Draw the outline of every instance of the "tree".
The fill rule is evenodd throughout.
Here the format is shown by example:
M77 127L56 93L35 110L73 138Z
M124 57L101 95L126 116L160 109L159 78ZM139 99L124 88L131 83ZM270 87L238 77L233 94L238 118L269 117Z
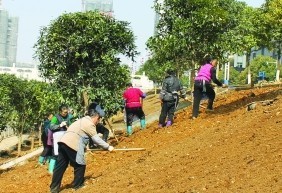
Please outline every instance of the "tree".
M4 123L10 126L14 131L18 137L18 156L21 152L22 136L24 132L29 130L34 127L34 123L36 123L36 118L39 107L39 103L36 96L32 89L35 86L26 80L22 80L13 75L4 74L6 75L1 76L1 83L8 89L4 90L6 97L5 105L6 104L11 107L8 108L10 111L6 120L4 118Z
M11 127L14 131L18 138L18 156L21 153L22 135L26 132L30 134L32 143L31 148L33 148L34 136L35 131L37 126L42 122L43 115L47 112L56 112L61 101L62 97L59 92L58 92L48 84L43 82L22 80L14 75L6 74L0 74L0 96L1 111L0 118L1 128Z
M245 5L245 3L238 3L238 5L237 9L241 10L239 11L240 14L236 15L236 19L238 20L238 25L227 33L223 35L224 42L228 44L228 42L232 42L232 46L227 46L226 49L228 53L246 54L247 60L247 67L248 71L247 76L248 80L247 84L251 84L251 79L250 58L251 53L253 48L257 47L259 40L257 36L256 35L257 29L260 24L259 19L261 13L260 13L259 9L250 7Z
M151 57L153 58L149 58L140 68L138 72L140 72L140 74L144 71L150 80L152 80L154 83L159 84L161 83L164 77L166 70L166 69L171 67L172 66L168 63L162 66L160 66L157 60L157 58Z
M78 110L85 109L91 100L98 102L104 106L108 116L114 114L120 109L121 101L121 93L127 83L130 79L130 74L126 66L121 66L118 55L122 54L133 59L137 53L135 49L133 32L130 29L127 22L118 21L111 17L92 11L83 12L63 14L51 23L48 27L44 27L40 32L40 36L35 46L36 50L36 55L40 62L39 68L45 78L49 79L53 85L61 91L65 99L72 102Z
M34 117L34 123L35 123L34 127L31 127L30 133L32 141L31 148L32 150L34 143L33 145L35 134L35 132L38 128L39 140L39 144L41 144L41 131L42 127L43 119L48 113L53 113L55 114L58 110L59 105L64 102L63 96L61 95L59 91L52 87L50 84L33 80L28 82L31 86L31 91L36 97L36 99L39 103L40 104L38 109L33 113L37 116Z
M274 60L270 57L266 56L259 56L250 62L250 67L252 74L257 75L253 77L252 76L252 81L257 83L258 79L259 72L265 72L266 76L266 78L270 81L274 81L275 79L275 73L276 65L272 63L276 60ZM246 69L242 72L243 76L247 74L247 69Z
M160 3L159 1L155 1L155 9L160 16L160 20L158 26L158 34L155 36L149 39L147 44L154 57L158 58L158 65L161 66L169 61L172 64L180 71L185 71L189 69L194 70L202 63L202 58L208 53L220 59L224 59L227 52L230 54L238 50L243 53L247 44L248 49L254 46L256 42L252 35L254 29L252 21L253 15L255 12L244 3L233 0L217 0L213 1L199 0L184 1L180 0L169 1L171 0L165 0ZM194 80L192 76L190 80Z
M0 131L5 130L8 124L9 124L11 113L13 109L13 108L10 103L11 99L11 91L7 85L7 81L11 81L11 76L6 74L0 74Z
M245 84L245 77L243 77L243 81L240 75L240 72L236 70L233 66L230 66L230 73L229 71L230 75L229 84L232 85L236 85ZM224 75L223 71L219 71L218 75L218 79L221 81L225 80L224 79Z
M275 66L274 61L271 57L267 56L259 56L257 57L251 61L249 67L251 68L246 68L241 72L237 70L233 67L231 65L230 70L230 84L233 85L239 85L246 84L246 79L248 72L249 74L249 69L251 69L251 73L255 76L252 76L252 82L257 82L258 80L259 71L260 72L265 72L266 77L266 80L273 81L275 80ZM218 76L219 80L223 79L224 75L223 75L222 71L220 71Z
M282 0L266 0L266 2L262 7L262 24L259 29L259 35L263 41L262 43L268 47L271 51L272 49L276 50L277 56L277 68L276 81L280 81L280 72L281 60L282 38L282 31L281 24L282 12L281 8L282 4Z

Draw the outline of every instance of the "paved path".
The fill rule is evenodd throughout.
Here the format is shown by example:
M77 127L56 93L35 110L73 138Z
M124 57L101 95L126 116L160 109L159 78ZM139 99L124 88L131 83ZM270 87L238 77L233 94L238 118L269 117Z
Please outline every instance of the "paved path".
M146 124L149 124L159 119L161 107L160 110L150 114L146 116ZM117 123L112 123L111 125L113 129L119 133L121 132L125 132L126 126L124 122L122 121ZM180 101L178 107L177 106L177 111L178 111L192 104L191 102L187 101ZM137 120L133 122L133 128L136 127L140 127L140 123L139 120ZM110 133L110 137L113 137L112 133Z
M21 163L22 162L26 161L26 160L35 156L37 156L43 151L43 147L41 147L35 150L30 153L27 154L23 156L12 160L7 162L8 163L5 163L1 165L0 166L0 170L4 170L12 167Z
M16 136L13 136L6 138L1 141L0 144L0 152L4 150L9 150L18 144L18 137ZM30 135L23 135L22 137L22 141L27 140L29 136Z

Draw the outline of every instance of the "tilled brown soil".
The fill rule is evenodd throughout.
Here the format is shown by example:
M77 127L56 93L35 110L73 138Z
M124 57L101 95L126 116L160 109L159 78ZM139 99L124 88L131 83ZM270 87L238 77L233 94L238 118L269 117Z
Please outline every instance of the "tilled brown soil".
M119 137L117 148L144 147L147 151L115 152L87 152L86 186L75 192L118 193L149 193L153 192L170 193L194 193L198 192L219 193L244 193L248 192L267 193L282 193L282 90L277 87L269 87L238 91L233 90L218 96L215 103L215 111L207 113L202 108L199 118L191 121L191 106L177 113L174 125L170 127L159 129L156 122L149 124L145 130L141 131L137 130L131 137ZM37 158L33 158L23 165L14 168L7 171L3 171L0 175L1 192L25 193L32 192L48 193L51 177L47 171L47 166L37 166ZM73 178L73 170L70 166L64 175L61 192L73 192L70 185ZM143 101L146 114L160 108L157 98ZM256 109L248 111L246 105L252 102L256 102ZM270 100L268 104L260 102Z

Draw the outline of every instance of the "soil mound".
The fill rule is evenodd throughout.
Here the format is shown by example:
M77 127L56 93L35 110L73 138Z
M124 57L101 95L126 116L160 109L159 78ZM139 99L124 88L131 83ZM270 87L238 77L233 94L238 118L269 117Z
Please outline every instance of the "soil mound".
M170 127L159 129L156 122L149 124L145 130L138 130L130 137L120 137L116 148L128 148L139 147L146 148L146 151L116 152L87 152L86 186L75 192L118 193L148 193L155 192L168 193L185 192L189 193L204 192L233 192L244 193L248 192L269 193L277 193L282 192L282 98L282 90L277 87L270 87L239 91L233 90L216 97L214 112L206 112L202 107L200 115L197 119L191 121L191 107L185 108L176 114L175 123ZM0 175L1 192L19 192L23 193L36 192L48 193L51 177L47 171L47 166L37 166L37 157L31 159L25 164L6 171L2 171ZM61 193L73 192L71 185L73 177L73 171L70 166L63 177ZM149 104L144 100L144 110L151 108L155 105L155 110L160 108L160 104L155 99ZM248 108L250 104L255 104L253 108Z

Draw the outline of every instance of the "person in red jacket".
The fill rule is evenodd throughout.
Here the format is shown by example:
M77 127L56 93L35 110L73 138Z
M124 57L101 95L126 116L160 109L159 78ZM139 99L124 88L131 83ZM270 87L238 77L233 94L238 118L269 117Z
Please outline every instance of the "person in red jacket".
M146 94L142 92L139 88L133 88L132 83L128 83L127 86L127 87L123 94L123 98L125 102L126 123L127 127L127 134L130 135L132 134L132 123L135 115L136 116L140 119L141 130L142 129L144 129L146 125L145 120L145 116L144 112L142 108L142 101L146 96Z

